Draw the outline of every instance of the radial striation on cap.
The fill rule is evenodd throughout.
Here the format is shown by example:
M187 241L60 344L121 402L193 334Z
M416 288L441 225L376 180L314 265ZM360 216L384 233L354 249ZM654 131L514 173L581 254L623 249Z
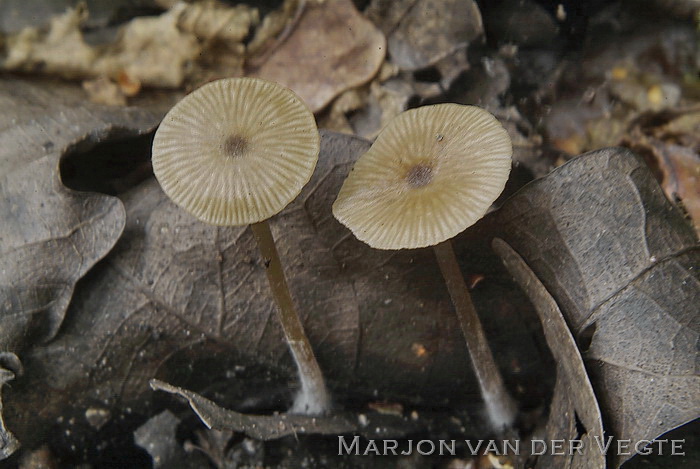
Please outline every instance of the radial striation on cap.
M310 179L318 159L320 139L313 115L299 97L290 90L277 84L256 78L233 78L211 82L194 91L173 107L164 118L154 137L152 162L155 175L165 193L177 204L204 222L223 226L251 224L269 218L279 212L295 198Z
M512 145L509 135L495 117L478 107L455 104L439 104L406 111L390 122L382 131L368 152L360 157L342 187L333 207L333 215L352 231L358 239L377 249L400 249L432 246L453 237L480 219L503 190L511 169Z

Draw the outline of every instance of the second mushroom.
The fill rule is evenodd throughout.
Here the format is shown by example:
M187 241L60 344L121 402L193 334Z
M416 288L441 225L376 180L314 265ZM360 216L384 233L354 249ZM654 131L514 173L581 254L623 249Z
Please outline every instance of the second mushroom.
M318 159L320 139L313 115L299 97L290 90L274 83L254 78L233 78L208 83L187 96L170 110L163 120L154 137L152 162L155 175L165 193L178 205L205 223L221 226L250 225L263 258L269 283L277 306L278 317L298 370L301 387L290 412L319 415L329 410L330 400L323 376L294 305L267 220L288 205L301 191L311 177Z
M453 104L439 104L405 111L384 128L371 148L359 158L343 185L333 207L333 215L351 230L358 239L377 249L408 249L432 246L456 311L485 404L490 423L497 431L514 424L516 405L505 388L457 261L450 239L480 219L503 190L511 169L512 145L508 134L494 116L478 107Z

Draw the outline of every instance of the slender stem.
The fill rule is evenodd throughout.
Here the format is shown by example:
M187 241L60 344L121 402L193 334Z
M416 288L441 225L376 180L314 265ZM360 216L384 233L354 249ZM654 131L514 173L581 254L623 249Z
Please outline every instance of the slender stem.
M262 256L265 260L267 277L277 306L278 317L286 339L296 363L301 383L301 389L295 400L291 411L295 413L312 414L321 414L329 410L330 400L322 373L298 315L291 296L276 247L267 220L250 225Z
M501 430L512 425L515 417L516 405L506 390L500 373L497 367L480 321L471 299L469 292L458 263L450 239L433 247L435 254L457 314L463 334L465 338L471 361L479 383L489 417L496 430Z

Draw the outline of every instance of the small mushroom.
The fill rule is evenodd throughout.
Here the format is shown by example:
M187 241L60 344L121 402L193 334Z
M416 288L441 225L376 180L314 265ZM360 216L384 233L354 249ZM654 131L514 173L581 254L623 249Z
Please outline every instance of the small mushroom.
M439 104L410 110L399 115L384 128L371 148L359 158L343 185L333 207L333 215L352 231L358 239L377 249L408 249L432 246L458 316L491 423L498 430L513 424L517 407L505 388L454 253L450 239L479 220L502 191L510 173L512 152L512 144L506 131L491 114L477 107L454 104Z
M233 78L211 82L194 91L173 107L164 118L154 137L152 162L155 175L165 193L178 205L202 221L213 225L224 226L250 225L265 262L267 276L277 307L278 316L299 372L301 387L290 412L320 415L328 410L330 400L321 371L293 303L267 219L278 213L296 197L311 177L318 159L320 139L313 115L299 97L290 90L272 82L253 78Z

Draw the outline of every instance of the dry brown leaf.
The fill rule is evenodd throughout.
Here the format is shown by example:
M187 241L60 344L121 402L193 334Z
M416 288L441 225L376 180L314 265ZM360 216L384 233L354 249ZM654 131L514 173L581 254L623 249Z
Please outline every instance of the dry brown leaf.
M537 468L601 469L605 467L605 459L602 453L596 449L596 441L603 441L603 430L601 413L582 358L575 341L560 310L555 301L522 258L503 240L496 238L492 245L513 277L535 306L549 347L557 363L556 373L557 379L545 431L545 441L560 439L581 441L583 450L564 455L544 454L537 458ZM579 431L577 427L577 418L583 428Z
M624 144L643 156L651 167L656 169L657 175L667 197L671 200L680 202L694 224L697 234L700 232L700 111L692 109L688 112L655 113L647 116L641 121L656 122L664 122L659 126L651 126L638 123L630 130L623 140Z
M625 148L609 148L583 155L558 168L546 177L527 185L496 212L493 220L505 239L522 257L556 301L579 345L606 423L606 431L620 440L649 440L700 416L700 378L697 373L698 314L700 247L696 236L680 212L669 203L643 161ZM613 459L617 466L632 456L619 453Z
M483 34L482 18L478 7L473 0L427 0L418 2L414 0L374 0L368 9L367 15L387 36L391 61L404 70L417 70L431 66L460 49L464 51L470 43Z
M0 350L8 352L0 352L0 387L18 373L19 362L9 352L19 353L34 343L51 339L60 328L77 282L112 248L121 234L125 223L124 207L116 198L100 194L72 191L62 185L58 174L59 158L66 147L87 134L97 139L126 124L152 126L157 123L158 116L131 108L115 110L85 102L82 90L61 85L41 87L18 80L0 80L0 163L0 218L4 221L0 225ZM8 456L19 446L5 427L0 414L0 460Z
M250 60L249 66L254 67L263 63L278 43L283 42L292 30L299 19L306 5L306 0L285 0L281 7L265 15L261 23L255 30L253 37L247 46L247 49Z
M7 392L10 427L26 445L53 427L42 423L75 412L82 422L86 408L97 400L116 417L124 406L140 413L151 399L146 383L153 376L205 393L206 381L215 378L233 391L226 399L206 394L222 405L235 405L248 391L259 397L265 374L230 377L227 371L237 365L276 372L269 384L287 396L295 371L280 328L274 321L274 305L252 234L244 228L218 228L202 224L170 202L154 180L124 196L128 223L118 245L82 284L71 303L70 320L51 343L33 346L24 378ZM445 403L455 395L461 398L477 392L464 343L431 250L379 253L353 238L331 215L331 204L354 160L370 146L365 140L323 132L321 155L313 178L299 198L270 222L306 330L331 388L337 390L339 402L344 395L380 397L407 404L423 397L423 402ZM538 355L520 317L503 303L520 304L521 294L494 281L481 283L473 297L493 313L484 324L498 346L503 364L516 354L527 373L538 374ZM413 349L418 342L430 353L418 356ZM504 315L510 318L506 330L499 326ZM530 311L526 305L518 307L518 313ZM467 427L475 430L479 420Z
M270 54L262 65L250 71L251 75L278 82L292 89L303 99L313 112L318 112L341 92L368 82L378 71L383 61L386 47L384 35L357 11L351 0L337 0L323 3L309 2L305 8L289 37Z

